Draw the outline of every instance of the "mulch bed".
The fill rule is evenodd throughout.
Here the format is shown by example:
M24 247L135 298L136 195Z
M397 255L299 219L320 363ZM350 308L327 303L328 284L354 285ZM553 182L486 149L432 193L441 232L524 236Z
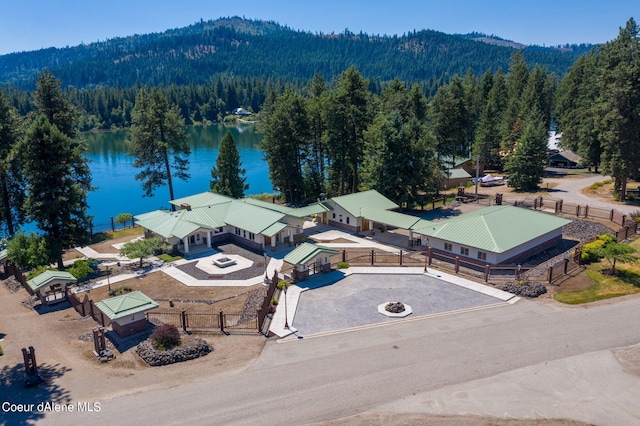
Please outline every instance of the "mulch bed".
M233 244L226 244L215 247L215 249L226 254L239 255L254 262L252 266L244 269L226 274L222 274L215 279L226 280L244 280L263 275L265 270L265 256ZM210 280L210 274L196 267L198 260L180 265L175 266L175 267L199 280Z

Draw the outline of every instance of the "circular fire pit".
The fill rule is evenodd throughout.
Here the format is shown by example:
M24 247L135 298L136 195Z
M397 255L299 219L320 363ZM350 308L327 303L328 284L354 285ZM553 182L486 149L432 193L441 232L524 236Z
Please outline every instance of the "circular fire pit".
M403 318L411 314L412 314L412 308L408 305L401 302L389 302L378 305L378 311L379 313L388 317Z
M221 268L224 268L229 266L234 265L237 263L235 259L233 259L226 257L222 257L220 258L215 258L213 259L213 263L217 266Z

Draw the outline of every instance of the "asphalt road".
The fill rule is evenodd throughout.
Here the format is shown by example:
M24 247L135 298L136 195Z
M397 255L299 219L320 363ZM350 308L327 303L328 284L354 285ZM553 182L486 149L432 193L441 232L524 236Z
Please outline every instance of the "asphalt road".
M173 388L149 391L102 401L100 413L52 413L43 418L42 424L218 424L302 424L341 418L368 411L389 411L443 413L457 410L453 400L460 397L460 389L468 389L471 401L490 400L491 404L471 404L468 412L497 413L500 417L536 413L549 402L546 392L526 392L518 405L512 401L518 390L526 389L534 374L544 378L539 385L551 393L572 383L575 396L560 412L566 417L601 424L634 424L640 421L640 411L633 402L640 398L639 378L611 366L610 349L640 343L640 298L632 297L622 301L583 308L563 308L525 300L513 304L402 322L367 329L287 342L270 341L259 360L242 373L189 383ZM581 401L590 389L603 389L601 380L609 381L597 398ZM568 379L578 374L575 366L582 366L588 373L581 381ZM617 418L611 414L612 405L617 403L625 408Z

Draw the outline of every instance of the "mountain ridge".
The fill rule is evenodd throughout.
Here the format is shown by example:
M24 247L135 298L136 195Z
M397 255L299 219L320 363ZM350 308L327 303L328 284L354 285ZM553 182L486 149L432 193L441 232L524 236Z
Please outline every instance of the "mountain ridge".
M23 88L31 88L38 72L47 67L67 86L82 87L100 85L130 87L137 84L202 84L210 82L213 75L229 75L279 79L290 82L308 81L317 71L329 80L353 64L366 76L376 81L387 81L397 77L406 81L447 80L454 74L463 74L470 68L478 75L489 69L507 68L510 56L517 49L522 50L529 64L539 64L560 75L566 72L580 52L535 46L527 46L504 40L494 36L470 37L466 35L451 35L432 30L411 31L399 36L382 36L348 32L326 34L297 30L273 21L251 20L239 17L228 17L215 20L200 21L185 27L170 29L159 33L137 34L63 48L50 48L0 55L0 84L11 84Z

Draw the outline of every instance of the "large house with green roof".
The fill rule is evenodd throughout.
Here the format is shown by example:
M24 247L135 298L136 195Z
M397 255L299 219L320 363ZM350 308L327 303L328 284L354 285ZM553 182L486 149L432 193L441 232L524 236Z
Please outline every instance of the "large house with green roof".
M135 216L136 222L145 229L145 237L158 236L186 255L195 249L209 247L214 244L229 240L256 250L262 250L284 244L292 245L302 235L305 216L321 213L329 209L318 203L300 209L296 209L248 198L240 200L210 192L206 192L170 201L178 209L175 211L159 210Z
M420 221L413 226L413 232L422 236L421 240L423 244L445 253L471 259L486 264L516 263L538 252L557 244L562 238L562 229L570 220L539 212L512 206L498 205L485 208L453 218L438 222Z

